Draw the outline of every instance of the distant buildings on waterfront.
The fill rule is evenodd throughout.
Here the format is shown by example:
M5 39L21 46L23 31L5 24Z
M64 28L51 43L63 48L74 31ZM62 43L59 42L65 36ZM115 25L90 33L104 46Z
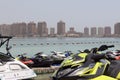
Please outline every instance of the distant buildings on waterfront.
M62 37L60 36L65 37L120 37L120 23L118 23L114 24L114 31L112 34L111 28L110 26L100 27L94 27L88 28L90 27L84 27L84 32L79 32L75 31L75 28L74 27L70 27L68 31L66 30L66 26L65 22L61 21L58 22L56 27L52 27L48 28L48 26L46 22L44 21L42 22L37 22L39 23L31 22L27 23L23 22L19 23L7 24L1 24L0 27L0 34L9 36L20 37Z

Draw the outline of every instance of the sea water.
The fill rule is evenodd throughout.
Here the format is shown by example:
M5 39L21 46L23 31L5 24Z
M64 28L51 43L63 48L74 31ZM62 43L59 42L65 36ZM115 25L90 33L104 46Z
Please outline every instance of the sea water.
M11 53L14 57L20 54L27 53L28 58L29 57L31 57L35 54L39 52L43 52L45 54L50 55L52 54L51 51L59 51L57 52L72 51L74 53L78 53L78 50L84 51L82 50L86 49L90 49L96 47L98 47L102 45L115 45L115 47L110 49L112 50L116 50L116 49L120 50L120 38L14 38L10 40L10 46L12 46L12 50L11 48L10 50ZM34 79L37 80L49 80L49 76L53 75L51 74L41 74L43 75L39 75ZM5 52L5 45L0 48L1 53L2 52Z
M120 38L14 38L10 40L10 46L12 46L12 49L10 49L11 54L14 56L16 56L20 54L27 53L27 56L31 57L35 54L39 52L43 52L45 54L50 55L52 54L51 51L63 52L66 51L72 51L74 53L78 53L78 50L84 51L82 50L86 49L90 49L96 47L98 47L102 45L115 45L115 47L110 49L120 49ZM5 47L4 45L1 49L0 47L0 51L5 51Z

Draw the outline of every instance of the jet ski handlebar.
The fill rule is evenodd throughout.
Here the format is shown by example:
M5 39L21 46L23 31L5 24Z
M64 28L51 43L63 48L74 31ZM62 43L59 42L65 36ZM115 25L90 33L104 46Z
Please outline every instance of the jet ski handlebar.
M109 49L107 48L111 48L115 46L113 45L101 45L98 49L98 51L103 51Z
M110 45L106 47L111 48L115 46L113 45Z

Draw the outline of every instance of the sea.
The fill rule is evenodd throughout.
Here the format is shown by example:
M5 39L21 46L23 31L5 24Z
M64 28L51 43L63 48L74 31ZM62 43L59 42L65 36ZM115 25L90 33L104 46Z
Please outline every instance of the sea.
M90 49L96 47L98 47L102 45L115 45L115 47L111 49L120 49L120 38L68 38L62 37L64 38L14 38L10 40L9 46L13 46L12 47L10 50L11 54L14 56L16 56L20 54L26 53L28 57L29 56L30 57L35 56L33 55L39 52L43 52L45 54L50 55L52 54L51 51L63 52L66 51L72 51L73 53L77 53L79 49L80 50L83 51L85 49ZM6 46L4 46L1 48L0 48L2 52L4 50L5 52L5 48L4 48Z
M26 53L26 56L31 57L35 56L33 55L39 52L42 52L47 55L51 55L52 54L51 51L63 52L68 51L73 51L71 52L76 53L80 52L78 50L82 51L86 49L90 49L96 47L100 47L102 45L114 45L115 47L108 50L120 50L120 38L69 38L64 37L60 38L12 38L10 41L9 46L13 47L10 50L11 54L15 57L20 54ZM43 76L43 74L41 75L37 75L39 76L35 79L38 80L49 80L48 77L52 74L47 74ZM1 53L2 52L3 52L7 51L5 49L5 45L0 48ZM42 79L41 77L42 75Z

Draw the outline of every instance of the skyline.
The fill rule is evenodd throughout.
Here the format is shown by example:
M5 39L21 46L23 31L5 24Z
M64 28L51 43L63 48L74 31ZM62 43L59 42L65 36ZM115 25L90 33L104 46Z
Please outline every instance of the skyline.
M36 0L37 1L33 0L12 0L13 1L3 0L5 1L1 1L0 6L1 13L0 16L0 24L4 24L5 23L10 24L16 22L27 22L27 23L31 21L38 22L42 21L46 21L49 26L47 27L55 27L57 22L61 20L65 22L68 29L70 27L75 27L75 30L83 32L83 28L86 27L98 27L111 26L111 27L113 31L113 28L114 24L120 21L120 9L119 11L120 4L119 6L120 1L118 0L114 1L106 0L99 0L101 1L91 0L90 1L82 0L77 1L59 0L60 1L56 0Z
M69 28L74 28L75 31L83 33L84 32L84 28L92 28L96 27L97 28L101 28L110 27L111 29L111 33L114 34L114 30L115 24L119 23L118 24L120 23L120 22L117 22L113 24L114 26L113 27L109 26L107 26L97 27L98 26L90 27L86 26L79 29L83 30L81 31L76 30L76 27L74 27L68 26L70 27L66 26L66 23L63 21L61 20L56 23L56 26L52 27L49 27L48 23L45 21L44 21L39 22L41 21L37 22L32 21L28 22L27 23L22 21L23 22L14 22L10 24L4 23L5 24L0 24L0 26L6 26L4 25L9 26L15 24L24 24L29 25L31 23L37 26L35 27L38 27L38 24L41 23L46 23L46 26L48 29L53 28L57 31L57 25L60 21L61 22L65 23L65 28L67 28L64 30L69 31L71 29ZM17 27L17 26L16 25L16 27Z
M113 35L115 36L119 36L120 23L115 24L115 33L117 34L112 33L114 34L111 34L111 27L107 27L109 26L102 28L104 27L99 27L97 30L97 27L93 27L90 29L87 27L84 28L84 32L76 32L74 28L75 27L70 27L70 28L67 32L66 30L65 23L61 21L60 20L57 24L57 31L55 31L55 28L52 28L48 29L47 24L46 22L38 22L38 24L34 23L35 22L25 23L26 22L20 23L14 23L10 25L5 24L1 25L0 26L0 34L5 35L7 35L19 37L53 37L57 36L56 37L60 35L62 36L71 37L91 37L89 36L94 37L92 36L97 37L97 35L100 37L109 37Z
M65 22L61 21L58 22L56 28L58 29L54 30L56 29L52 27L53 28L49 28L48 29L47 24L44 20L44 22L38 22L37 24L33 22L26 23L24 22L20 23L6 24L0 25L0 34L5 35L10 35L18 37L33 37L31 36L38 37L46 37L48 36L53 37L61 35L62 36L71 37L75 36L73 37L78 37L82 36L86 37L90 37L89 34L94 37L97 37L97 35L100 37L112 37L112 36L116 37L120 37L120 21L119 23L115 23L114 26L114 31L112 34L111 28L110 26L100 27L94 27L88 28L90 27L84 27L84 32L80 32L76 31L74 27L70 27L69 30L66 29Z

